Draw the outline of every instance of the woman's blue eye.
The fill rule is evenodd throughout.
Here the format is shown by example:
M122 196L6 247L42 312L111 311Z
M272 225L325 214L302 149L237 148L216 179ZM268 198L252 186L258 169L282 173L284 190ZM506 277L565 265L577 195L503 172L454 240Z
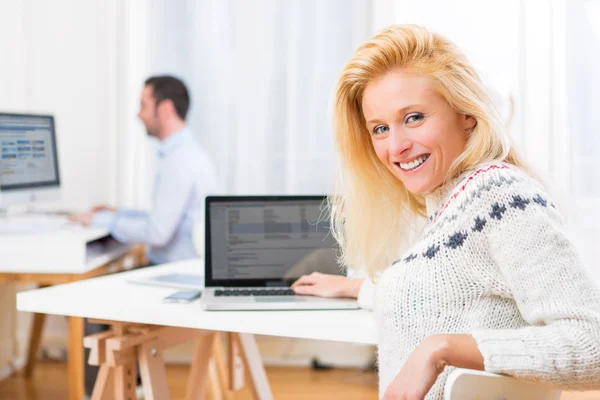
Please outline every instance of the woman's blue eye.
M425 116L421 113L411 113L413 114L409 114L405 119L405 122L406 124L421 121L424 117Z
M386 133L389 129L387 126L383 125L378 125L373 129L373 133L376 134L382 134Z

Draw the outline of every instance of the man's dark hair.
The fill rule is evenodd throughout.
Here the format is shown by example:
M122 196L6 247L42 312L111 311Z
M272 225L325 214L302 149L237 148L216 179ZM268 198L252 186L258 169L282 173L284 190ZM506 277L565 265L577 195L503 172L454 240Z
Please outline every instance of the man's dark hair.
M145 81L145 85L153 87L153 97L155 98L157 107L161 101L169 99L173 102L177 115L183 120L185 120L190 104L190 99L188 91L184 83L180 80L172 76L163 75L165 76L152 76Z

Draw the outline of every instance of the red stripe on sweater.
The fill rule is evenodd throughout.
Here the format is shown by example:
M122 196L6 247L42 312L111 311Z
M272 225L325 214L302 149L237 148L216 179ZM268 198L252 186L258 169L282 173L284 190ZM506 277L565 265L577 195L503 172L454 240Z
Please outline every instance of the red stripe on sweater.
M487 172L494 169L508 169L509 167L505 165L499 165L493 164L487 168L478 170L473 173L460 188L457 192L452 195L451 197L445 204L437 216L435 217L434 222L440 217L445 210L450 204L460 193L464 191L466 187L475 177L481 173Z

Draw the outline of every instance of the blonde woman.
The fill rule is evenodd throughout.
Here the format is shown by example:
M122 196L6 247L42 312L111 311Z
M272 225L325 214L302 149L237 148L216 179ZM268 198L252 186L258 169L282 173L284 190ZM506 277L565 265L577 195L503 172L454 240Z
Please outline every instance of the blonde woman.
M345 266L364 266L376 283L317 274L302 277L293 286L297 293L330 296L358 297L363 305L375 287L375 310L379 333L378 353L381 396L385 399L442 399L446 377L452 367L482 370L548 383L564 389L600 389L600 296L569 239L564 234L561 216L551 198L510 144L503 125L473 66L452 42L419 26L392 26L362 45L345 67L337 87L335 109L335 139L341 163L339 192L330 199L335 234L341 244ZM398 251L424 216L427 221L416 241L404 251Z

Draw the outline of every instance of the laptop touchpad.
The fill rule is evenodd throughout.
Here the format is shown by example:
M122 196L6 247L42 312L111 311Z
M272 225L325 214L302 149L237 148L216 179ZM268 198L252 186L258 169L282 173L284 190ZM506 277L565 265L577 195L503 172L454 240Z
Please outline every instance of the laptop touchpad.
M287 302L285 303L292 302L301 302L305 301L305 299L301 297L291 296L258 296L254 298L256 302L271 302L269 303L276 302Z

